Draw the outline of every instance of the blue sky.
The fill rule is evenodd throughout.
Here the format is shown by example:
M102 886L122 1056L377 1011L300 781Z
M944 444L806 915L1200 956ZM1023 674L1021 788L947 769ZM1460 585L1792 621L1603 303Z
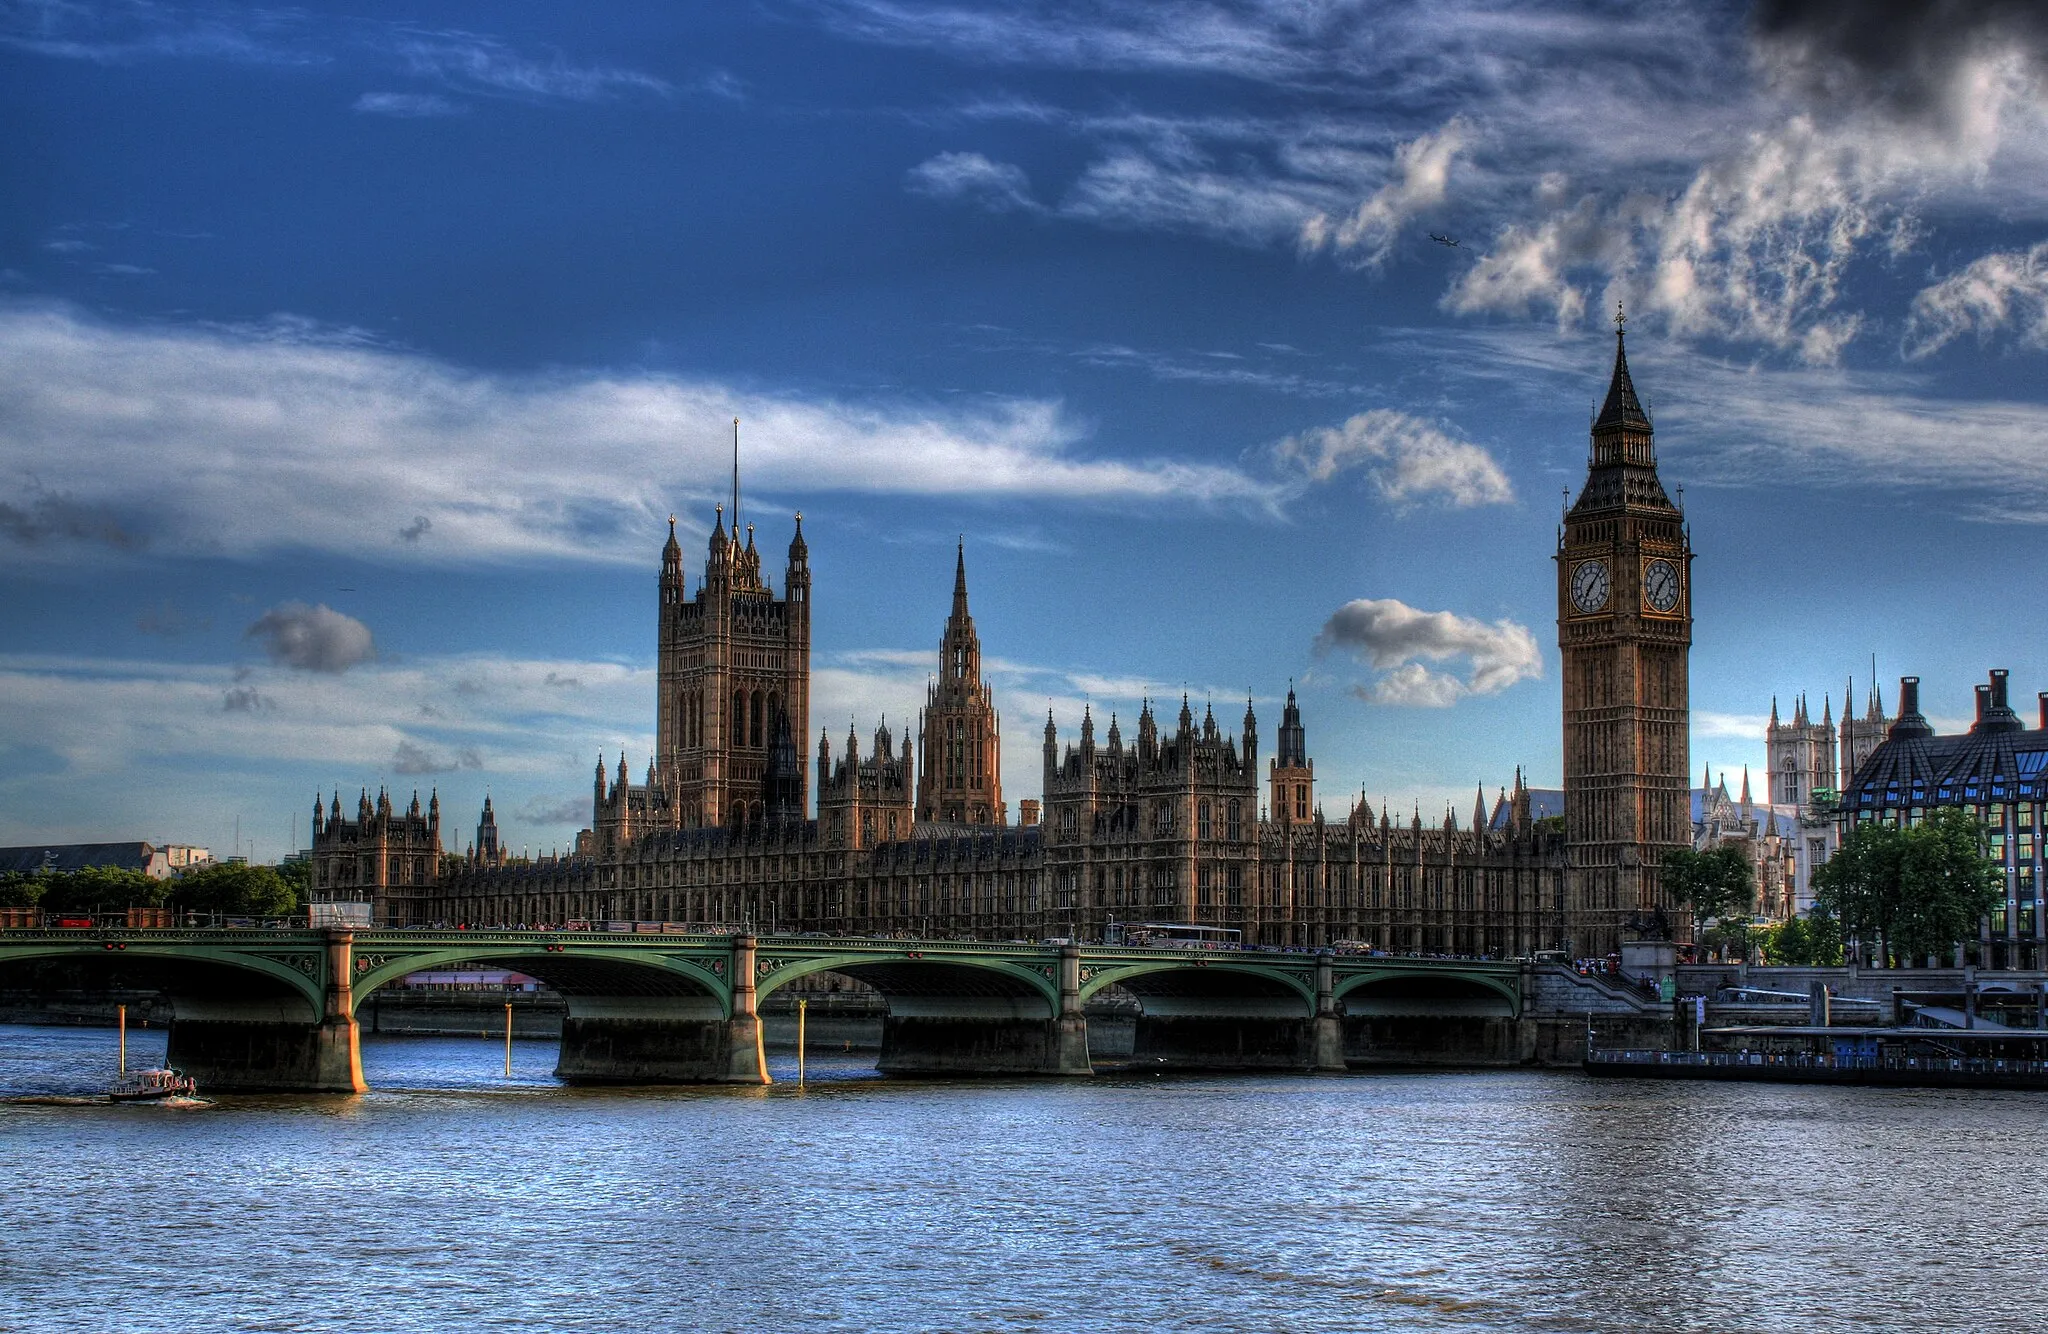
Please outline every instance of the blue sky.
M908 720L936 653L959 535L1005 722L1007 795L1036 794L1039 727L1186 691L1233 720L1251 693L1271 734L1290 679L1300 691L1325 804L1469 809L1473 787L1560 774L1552 553L1561 492L1583 477L1588 411L1607 381L1615 302L1628 303L1631 361L1695 531L1694 769L1759 764L1769 699L1917 672L1933 713L1957 720L1986 667L2011 666L2022 700L2048 685L2030 590L2048 516L2048 24L2021 3L1578 4L825 0L706 5L376 4L334 8L0 0L0 841L146 837L282 852L316 789L439 787L461 843L487 786L517 847L562 844L584 820L595 753L644 765L652 734L653 589L666 515L678 514L694 580L736 415L745 419L746 512L773 558L802 509L815 572L815 727Z

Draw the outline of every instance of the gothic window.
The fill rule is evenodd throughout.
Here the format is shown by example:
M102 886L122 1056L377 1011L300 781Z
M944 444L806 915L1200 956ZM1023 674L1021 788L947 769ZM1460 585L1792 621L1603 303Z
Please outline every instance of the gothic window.
M1230 840L1235 841L1241 838L1241 803L1234 799L1228 802L1226 809L1226 837Z
M875 829L874 812L862 812L862 835L864 844L873 841Z
M729 746L736 746L744 744L746 721L746 697L744 691L735 691L732 698L732 710Z
M1204 864L1198 868L1198 903L1204 907L1213 906L1213 869L1210 865Z
M1207 840L1212 837L1211 816L1211 803L1205 799L1198 804L1198 839Z
M751 697L750 720L747 745L757 748L762 747L764 743L763 714L763 698L761 692L755 691Z
M1308 789L1306 784L1296 786L1294 796L1295 817L1299 820L1306 820L1308 813Z

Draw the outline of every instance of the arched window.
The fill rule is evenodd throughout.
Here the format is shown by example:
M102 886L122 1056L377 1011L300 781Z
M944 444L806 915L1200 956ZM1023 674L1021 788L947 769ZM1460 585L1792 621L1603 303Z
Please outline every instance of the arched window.
M1198 839L1207 840L1212 837L1211 805L1209 801L1205 799L1198 803Z
M1234 799L1228 802L1226 809L1226 837L1230 840L1235 841L1241 838L1241 803Z
M757 690L752 697L750 726L748 732L748 745L759 749L763 744L763 695Z
M746 694L742 691L735 691L732 698L731 735L729 741L730 746L736 747L745 744L746 726Z
M764 736L769 744L773 743L773 728L775 719L782 713L782 702L779 693L771 692L766 696L766 721L764 725Z

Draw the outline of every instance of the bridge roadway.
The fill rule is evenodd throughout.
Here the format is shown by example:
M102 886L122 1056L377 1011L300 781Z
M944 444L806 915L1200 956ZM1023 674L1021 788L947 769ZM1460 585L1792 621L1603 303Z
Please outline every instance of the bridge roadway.
M543 980L568 1003L556 1076L591 1083L768 1083L757 1005L763 996L808 975L829 970L870 984L887 1003L879 1068L889 1074L1087 1076L1091 1071L1085 1004L1104 988L1121 987L1140 1004L1130 1065L1173 1070L1340 1070L1374 1017L1406 1016L1484 1030L1481 1044L1497 1048L1523 1013L1526 970L1518 964L1376 956L867 939L494 930L230 929L45 929L0 931L0 988L59 973L76 982L161 991L172 1007L167 1059L213 1090L364 1092L355 1010L376 989L416 971L462 963L505 967Z

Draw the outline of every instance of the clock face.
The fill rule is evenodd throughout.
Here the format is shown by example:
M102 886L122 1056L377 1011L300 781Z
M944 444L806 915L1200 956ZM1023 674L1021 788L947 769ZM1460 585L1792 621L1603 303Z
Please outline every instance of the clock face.
M1581 612L1593 612L1605 606L1609 599L1610 579L1608 569L1603 561L1595 559L1581 562L1573 568L1570 581L1571 600L1575 608Z
M1648 606L1658 612L1670 612L1678 604L1680 589L1679 576L1676 568L1671 562L1661 559L1650 562L1645 571L1644 584L1644 597Z

